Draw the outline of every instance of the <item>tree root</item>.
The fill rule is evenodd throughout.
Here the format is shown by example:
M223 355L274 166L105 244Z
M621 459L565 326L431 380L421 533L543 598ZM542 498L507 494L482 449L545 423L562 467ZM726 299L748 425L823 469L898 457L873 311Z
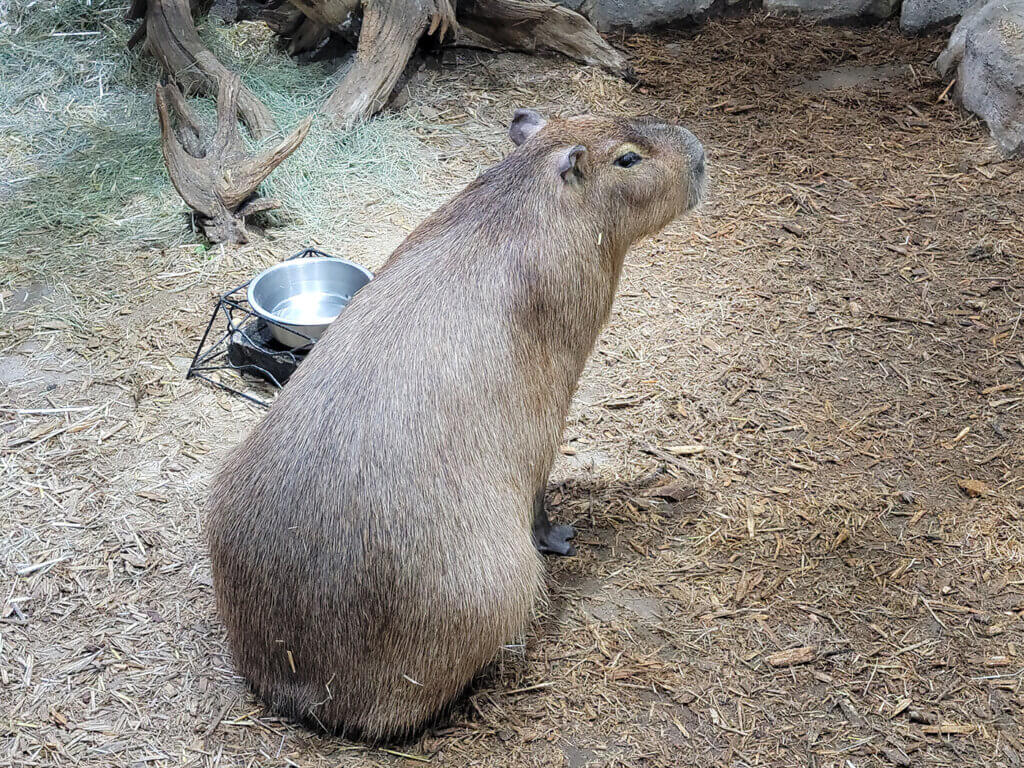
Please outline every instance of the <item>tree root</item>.
M156 87L156 104L161 130L162 151L172 184L186 203L197 212L201 226L209 239L214 242L244 243L249 240L244 218L254 213L279 206L278 201L256 197L256 188L278 165L298 148L308 132L313 117L308 117L287 137L271 150L255 157L246 152L239 134L237 119L239 97L243 87L237 75L230 73L221 79L217 102L217 125L212 137L207 133L177 87L172 84ZM176 133L172 126L171 111L175 114L179 126Z
M609 45L582 15L546 0L461 0L456 18L455 0L365 0L362 4L364 14L355 60L351 68L323 106L323 111L344 127L372 115L383 108L421 37L435 35L439 43L451 42L494 50L553 51L621 75L630 75L631 71L624 56ZM311 19L329 29L349 20L360 6L360 0L291 0Z
M546 0L463 0L459 8L459 20L463 26L502 48L533 53L537 51L552 51L584 63L600 67L620 76L633 74L624 56L605 41L593 26L581 14Z
M434 37L439 43L460 44L492 50L553 51L626 77L632 73L624 56L607 43L582 15L547 0L290 0L292 9L276 0L240 0L246 5L264 9L261 15L276 32L288 38L291 53L315 51L333 34L349 39L358 32L357 48L353 64L321 109L343 127L371 116L384 107L422 37ZM174 78L186 88L212 93L230 73L198 39L187 0L134 0L130 17L144 17L148 46ZM244 86L238 97L240 114L254 136L261 139L275 132L274 121L262 103ZM229 15L240 8L239 0L222 0L223 12Z
M452 0L374 0L365 5L354 64L323 106L322 111L333 118L339 125L346 127L361 119L371 116L382 109L403 72L420 38L425 34L442 40L457 28ZM337 23L330 17L320 17L320 21L331 24Z
M188 0L134 0L128 14L129 19L144 19L144 23L129 42L130 47L145 39L147 47L160 62L165 70L187 93L199 92L209 96L219 93L227 80L234 76L200 40L195 28ZM266 106L244 85L239 84L237 98L238 112L254 138L260 141L279 132L275 122Z

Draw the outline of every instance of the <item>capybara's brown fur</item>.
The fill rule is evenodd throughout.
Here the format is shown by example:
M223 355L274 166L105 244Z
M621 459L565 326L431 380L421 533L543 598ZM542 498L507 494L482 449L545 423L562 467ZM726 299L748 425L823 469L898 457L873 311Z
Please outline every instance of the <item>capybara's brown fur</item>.
M519 147L413 231L313 348L264 418L226 462L213 484L209 508L209 534L216 596L237 668L274 711L373 740L402 737L440 712L505 645L522 635L542 589L542 561L531 539L535 498L544 488L578 378L611 306L626 250L639 238L652 234L698 203L704 188L704 149L688 131L648 119L604 119L590 116L550 120L520 109L509 131Z

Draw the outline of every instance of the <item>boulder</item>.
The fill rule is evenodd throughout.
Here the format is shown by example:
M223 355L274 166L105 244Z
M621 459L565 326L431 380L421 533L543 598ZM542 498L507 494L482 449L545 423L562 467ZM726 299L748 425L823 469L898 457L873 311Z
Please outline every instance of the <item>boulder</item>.
M875 22L885 20L895 15L899 5L899 0L764 0L763 7L766 11L799 15L813 20L830 23L856 23Z
M954 93L964 107L984 119L1000 151L1006 156L1024 156L1024 0L980 0L966 12L954 31L946 48L935 64L942 76L956 78Z
M555 0L560 4L580 13L602 32L617 30L641 31L661 26L690 24L727 13L732 9L762 6L765 10L802 16L815 20L832 23L872 23L888 19L897 13L901 0L762 0L665 0ZM955 3L959 0L933 0L937 2ZM904 0L911 2L927 3L931 0Z
M959 18L972 5L972 0L903 0L900 16L900 30L907 34L917 34Z
M668 25L694 23L712 15L717 15L722 9L742 3L750 4L748 0L673 0L556 0L561 4L582 14L601 32L620 30L640 31Z

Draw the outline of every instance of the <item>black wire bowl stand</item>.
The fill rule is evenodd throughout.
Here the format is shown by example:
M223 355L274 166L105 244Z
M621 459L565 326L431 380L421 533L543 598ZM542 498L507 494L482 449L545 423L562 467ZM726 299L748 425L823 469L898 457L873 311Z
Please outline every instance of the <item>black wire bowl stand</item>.
M286 382L305 357L316 340L291 327L260 317L253 312L248 301L248 287L251 280L228 291L220 296L200 341L185 378L197 378L264 408L269 407L273 398L264 399L239 387L246 384L267 385L272 389L280 389ZM271 335L270 325L282 327L307 339L310 344L298 349L291 349L279 344ZM288 258L328 257L332 255L313 248L308 248Z

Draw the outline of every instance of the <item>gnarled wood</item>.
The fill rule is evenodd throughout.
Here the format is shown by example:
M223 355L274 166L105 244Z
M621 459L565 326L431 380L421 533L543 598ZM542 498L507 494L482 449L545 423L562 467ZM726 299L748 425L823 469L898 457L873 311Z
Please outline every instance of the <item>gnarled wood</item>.
M353 17L359 14L364 0L291 0L291 3L309 18L325 26L336 28L351 22Z
M326 102L322 110L344 126L373 114L383 107L421 37L435 35L439 41L498 50L553 51L624 76L630 72L624 56L609 45L582 15L546 0L464 0L456 6L456 0L291 0L308 18L329 29L337 30L343 25L351 25L361 6L363 18L355 60L350 70Z
M294 56L303 53L314 51L327 41L330 35L330 30L325 26L305 16L291 35L288 47L289 54Z
M324 104L323 111L341 125L347 126L360 119L373 115L383 107L402 74L419 39L425 34L443 41L450 31L454 33L457 26L452 0L375 0L363 5L364 14L354 63L342 81ZM318 21L332 25L337 23L336 8L353 4L348 0L325 3L315 2ZM299 6L307 13L307 1Z
M290 0L290 6L278 0L219 0L218 12L224 15L255 13L288 40L291 54L318 50L331 36L357 41L353 64L321 109L343 127L370 116L382 109L399 81L417 44L424 37L435 37L439 43L482 47L490 50L553 51L624 76L631 72L623 55L610 46L582 15L547 0L460 0L429 0ZM209 93L229 73L197 39L187 0L133 0L131 16L145 15L149 46L169 71L186 89L196 88ZM239 96L239 111L255 137L261 138L275 131L268 110L245 88Z
M574 11L546 0L463 0L459 7L459 21L467 29L505 49L520 50L529 53L546 50L556 52L587 64L598 66L619 75L632 74L625 57L606 42L588 20Z
M218 93L226 80L234 76L199 39L192 17L189 0L134 0L128 18L144 18L145 37L147 48L159 60L166 71L187 93L195 91L208 95ZM245 86L239 84L238 108L241 118L254 138L261 140L277 134L276 123L266 106ZM138 41L134 36L131 45Z
M311 125L312 117L307 117L293 132L270 151L253 158L245 150L237 127L238 101L242 86L237 75L231 74L221 80L218 96L216 132L211 136L207 135L176 85L156 86L156 99L164 158L172 184L186 203L198 213L201 227L212 242L245 243L248 239L244 218L252 213L280 206L277 201L256 198L255 193L260 183L301 144ZM172 126L171 111L176 117L180 127L176 133Z

